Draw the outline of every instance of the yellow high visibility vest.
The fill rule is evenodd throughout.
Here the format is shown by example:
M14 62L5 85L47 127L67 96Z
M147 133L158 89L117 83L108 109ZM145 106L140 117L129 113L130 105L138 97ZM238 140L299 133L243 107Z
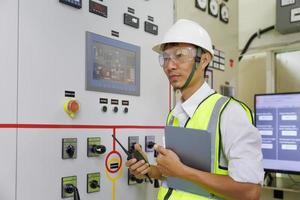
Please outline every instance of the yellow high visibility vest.
M233 98L225 97L217 93L214 93L201 102L192 117L193 118L188 119L185 125L186 128L198 129L202 130L206 130L211 133L211 140L214 141L214 147L212 147L211 155L215 158L212 158L212 168L211 173L222 175L228 175L227 166L220 166L221 140L220 139L221 135L220 130L220 119L222 111L231 100L237 101L245 110L250 121L253 123L253 120L251 110L243 103ZM186 192L168 188L161 186L159 190L157 200L198 200L217 199L221 199L207 192L207 196L201 196ZM173 116L171 111L167 119L167 125L171 126L175 126L179 127L179 119Z

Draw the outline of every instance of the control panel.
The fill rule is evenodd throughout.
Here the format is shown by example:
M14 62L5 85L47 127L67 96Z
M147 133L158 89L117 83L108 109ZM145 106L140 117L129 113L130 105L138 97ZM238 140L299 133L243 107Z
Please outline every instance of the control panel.
M276 23L275 27L280 33L285 34L289 33L298 32L300 31L299 26L300 28L300 1L294 0L279 0L277 1L276 2Z
M96 173L91 173L87 174L87 193L92 193L99 192L100 190L100 173L98 172Z
M65 198L74 197L76 190L75 188L77 187L77 177L75 176L71 176L67 177L62 177L61 182L61 190L62 190L61 194L62 198Z
M132 27L137 28L139 28L139 18L129 14L125 13L124 14L124 24L125 24Z
M140 184L144 182L144 179L137 179L134 175L130 173L129 168L128 170L128 185L133 185Z
M90 0L89 1L89 12L93 13L100 16L107 18L108 16L107 6L104 5L94 1Z
M62 158L65 159L75 159L77 156L77 138L63 138L62 141Z
M145 152L154 152L155 137L156 136L151 135L153 136L145 136Z
M147 32L154 35L158 35L158 26L150 22L145 21L144 25L144 29L146 33Z
M113 112L114 113L127 114L129 111L129 100L122 100L116 99L114 98L110 99L110 106L109 103L109 99L107 98L101 98L99 99L100 107L101 111L104 113L108 112L109 110Z
M142 188L138 189L137 181L131 181L136 185L128 186L127 180L128 170L125 164L127 156L110 135L116 135L127 149L128 136L138 136L140 140L130 139L131 148L136 142L145 145L145 135L155 135L155 140L161 142L164 122L168 111L168 79L156 79L162 72L155 53L150 48L158 41L173 23L173 0L132 1L128 0L115 1L97 0L61 0L45 1L29 0L23 1L11 0L5 8L0 8L2 17L8 20L3 30L14 30L14 33L8 33L11 37L1 34L8 42L2 42L4 49L9 50L9 61L0 66L8 78L1 78L10 84L0 91L11 99L4 101L6 106L3 116L7 116L13 120L2 119L3 123L12 124L11 131L18 134L18 142L12 133L8 143L15 146L10 155L19 156L9 160L7 166L0 167L0 174L4 177L14 177L0 181L0 185L4 185L3 198L10 200L37 200L70 199L79 199L91 200L104 198L108 200L121 199L140 199L140 193L145 194L145 199L154 199L157 193L151 184L144 184ZM18 18L22 19L16 26L12 25ZM149 153L149 158L153 163L153 154ZM51 174L45 173L45 169L51 169ZM7 55L5 50L0 50L3 55ZM16 111L12 105L18 106ZM4 134L8 134L7 130L3 130ZM2 66L9 66L9 70ZM14 189L18 183L18 190ZM9 176L4 175L8 171ZM156 100L159 95L160 101Z
M139 144L139 136L129 136L128 139L128 151L132 151L134 149L134 145L137 144ZM133 185L142 183L145 181L142 179L137 179L133 174L132 175L128 169L128 185Z
M92 138L87 138L87 156L90 157L97 157L106 152L106 147L103 145L101 145L101 138L99 137L94 137Z
M139 144L139 136L129 136L128 139L128 151L132 151L130 150L134 149L134 145L137 144Z

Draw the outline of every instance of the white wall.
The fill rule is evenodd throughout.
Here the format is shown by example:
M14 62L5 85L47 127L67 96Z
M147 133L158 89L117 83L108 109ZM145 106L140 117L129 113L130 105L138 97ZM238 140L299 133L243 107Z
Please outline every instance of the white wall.
M257 54L246 56L245 55L240 66L239 64L239 89L240 87L239 95L242 101L248 105L249 107L253 109L253 105L254 101L253 99L255 93L264 93L266 90L266 53L259 53L261 54Z
M300 80L299 65L300 51L295 51L291 52L283 53L278 53L276 56L276 92L298 92L300 89Z

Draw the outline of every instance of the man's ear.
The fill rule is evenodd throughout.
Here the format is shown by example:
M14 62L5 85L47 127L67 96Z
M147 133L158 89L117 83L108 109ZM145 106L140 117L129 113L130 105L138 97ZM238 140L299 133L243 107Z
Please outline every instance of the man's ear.
M201 69L202 70L204 71L205 69L209 64L212 58L212 56L207 52L206 52L201 55L201 59L200 63Z

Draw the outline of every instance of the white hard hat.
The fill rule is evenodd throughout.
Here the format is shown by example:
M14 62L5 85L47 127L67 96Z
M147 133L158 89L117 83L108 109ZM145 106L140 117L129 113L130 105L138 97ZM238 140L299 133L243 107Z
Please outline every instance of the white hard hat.
M166 33L163 38L162 42L156 45L152 48L155 52L160 53L162 52L162 48L164 44L171 43L188 43L202 48L208 51L211 55L213 58L214 53L210 36L209 35L205 29L197 23L193 21L185 19L179 19Z

